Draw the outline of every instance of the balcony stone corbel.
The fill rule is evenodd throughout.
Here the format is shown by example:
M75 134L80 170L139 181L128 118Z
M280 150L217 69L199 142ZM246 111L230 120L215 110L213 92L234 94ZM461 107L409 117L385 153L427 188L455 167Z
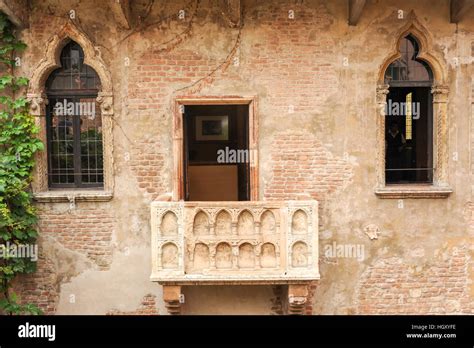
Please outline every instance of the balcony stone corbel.
M290 284L288 287L288 314L293 315L304 315L305 309L308 299L309 292L308 289L308 285L304 284Z
M170 315L179 315L181 312L181 300L180 302L181 294L181 286L170 285L167 285L163 286L163 297L165 304L165 306L167 310Z

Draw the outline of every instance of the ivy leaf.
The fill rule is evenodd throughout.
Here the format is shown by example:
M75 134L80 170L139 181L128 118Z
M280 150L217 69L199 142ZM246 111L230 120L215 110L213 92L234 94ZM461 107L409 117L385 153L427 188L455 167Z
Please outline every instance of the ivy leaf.
M17 99L13 102L13 107L14 109L18 109L26 106L27 105L27 101L26 98L21 97Z
M35 153L44 149L44 146L36 136L39 131L32 116L28 113L28 102L24 95L17 97L8 92L20 91L22 87L27 86L29 80L25 77L15 77L8 73L10 70L8 66L0 68L0 90L5 90L0 97L0 243L10 241L17 244L30 244L35 242L38 235L37 228L38 218L32 201L31 184ZM40 309L31 304L21 304L17 296L10 291L12 282L17 275L34 272L37 264L29 259L3 258L0 263L0 293L8 295L0 300L0 312L11 314L41 314ZM18 40L12 24L4 13L0 12L0 62L14 68L13 52L26 49L26 44Z
M29 82L28 78L24 77L18 77L16 80L16 84L19 86L27 86L28 82Z
M7 86L12 84L13 80L13 76L9 75L5 75L7 76L1 76L0 79L0 88L5 88Z

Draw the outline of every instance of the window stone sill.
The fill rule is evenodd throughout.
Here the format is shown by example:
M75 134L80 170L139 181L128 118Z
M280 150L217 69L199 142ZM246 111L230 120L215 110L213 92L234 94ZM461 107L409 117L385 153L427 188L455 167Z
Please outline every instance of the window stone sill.
M452 188L448 187L442 187L422 185L395 185L391 186L387 186L382 188L376 188L375 193L380 199L433 199L446 198L453 192Z
M98 191L79 190L75 191L50 191L35 193L33 194L33 198L36 202L43 203L85 202L103 202L110 201L113 196L112 192L102 191Z

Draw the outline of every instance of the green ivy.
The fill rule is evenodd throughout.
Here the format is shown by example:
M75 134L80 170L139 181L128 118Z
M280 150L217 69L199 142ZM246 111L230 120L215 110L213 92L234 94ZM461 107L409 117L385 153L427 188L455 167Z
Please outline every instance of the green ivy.
M34 154L38 151L43 150L43 145L37 137L38 129L35 125L34 117L29 114L28 102L24 95L25 87L28 83L28 78L15 76L15 55L25 49L26 45L17 38L12 24L4 13L0 12L0 159L0 245L29 245L36 244L37 232L37 214L33 204L31 190L32 172L34 165ZM13 280L20 274L34 273L37 264L29 258L9 257L1 257L0 262L0 311L9 314L41 314L40 310L32 304L20 304L15 293L11 289Z

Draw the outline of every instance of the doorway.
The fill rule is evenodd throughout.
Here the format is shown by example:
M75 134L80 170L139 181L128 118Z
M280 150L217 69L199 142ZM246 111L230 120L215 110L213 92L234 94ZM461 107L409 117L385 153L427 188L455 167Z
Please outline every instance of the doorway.
M189 201L245 201L251 199L250 171L251 153L249 147L249 104L232 104L228 105L214 104L207 105L183 105L182 111L183 123L183 186L184 200Z

